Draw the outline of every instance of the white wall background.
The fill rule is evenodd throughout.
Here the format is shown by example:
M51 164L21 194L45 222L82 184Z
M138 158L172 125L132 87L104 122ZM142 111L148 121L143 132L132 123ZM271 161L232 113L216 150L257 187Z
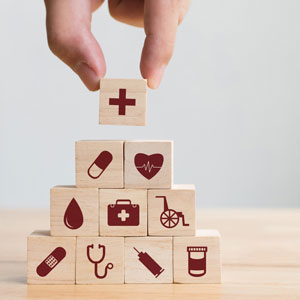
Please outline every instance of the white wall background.
M141 127L98 126L98 93L91 93L82 84L75 74L50 53L47 46L45 28L45 14L43 1L29 1L1 0L0 11L0 207L47 207L49 203L49 188L57 184L73 184L75 179L74 142L80 139L173 139L175 143L175 183L196 183L199 206L246 207L300 207L300 54L300 2L296 0L217 0L193 1L190 11L178 32L177 44L173 59L158 90L148 92L148 126ZM103 47L107 61L108 77L139 77L139 61L144 35L143 30L120 24L110 18L106 6L94 14L93 31ZM122 54L118 51L122 43Z

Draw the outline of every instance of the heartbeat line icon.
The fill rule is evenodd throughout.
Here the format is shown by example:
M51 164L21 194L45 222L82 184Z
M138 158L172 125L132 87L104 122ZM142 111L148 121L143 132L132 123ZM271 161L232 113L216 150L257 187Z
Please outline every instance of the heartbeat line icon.
M163 165L164 159L163 155L158 153L150 155L149 155L142 153L138 153L135 157L134 161L137 171L147 179L149 180L152 178L159 172Z
M147 164L144 164L141 166L136 167L139 169L144 169L144 170L149 172L150 174L153 168L154 169L159 169L162 167L156 166L152 164L148 161Z

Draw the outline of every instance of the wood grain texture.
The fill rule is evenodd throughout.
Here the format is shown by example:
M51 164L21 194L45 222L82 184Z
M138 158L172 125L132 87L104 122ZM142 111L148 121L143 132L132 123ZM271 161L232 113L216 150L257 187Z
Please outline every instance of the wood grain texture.
M171 188L173 181L173 142L160 140L161 141L126 141L124 149L125 153L125 162L124 166L125 178L125 188L145 188L152 189L156 188L160 189ZM144 176L139 172L135 163L135 156L140 153L145 154L149 156L155 154L161 154L163 157L163 163L160 169L153 177L149 179ZM142 171L149 173L152 169L156 167L151 161L145 161L145 165L140 165Z
M28 284L75 284L75 257L76 237L51 237L49 231L34 231L27 239L27 280ZM53 268L46 276L42 277L37 273L37 267L58 247L62 247L65 251L65 257L56 265Z
M125 283L169 283L173 282L172 252L172 237L125 237ZM139 259L139 255L134 248L135 247L139 251L141 255L145 255L142 253L146 253L159 265L152 270L163 270L160 274L156 271L156 277ZM148 264L153 268L153 262ZM144 259L140 258L142 260Z
M184 236L188 235L191 236L196 234L196 212L195 189L195 185L173 185L171 189L148 190L148 235L153 236ZM165 210L164 203L164 199L160 197L166 197L168 208L168 210ZM181 212L184 217L184 224L183 221L183 217L179 217ZM186 227L182 224L188 225Z
M99 217L98 213L99 207L98 193L98 189L94 188L77 188L74 186L57 186L52 188L50 192L50 220L51 236L99 236ZM65 225L64 219L66 211L69 207L70 203L74 199L78 205L82 213L83 218L83 222L81 226L76 229L71 229Z
M124 283L124 237L77 237L76 260L76 284L119 284ZM97 276L105 276L105 268L108 264L112 264L112 268L107 270L107 275L103 278L97 278L95 274L95 264L89 261L87 254L87 247L92 244L94 248L90 248L90 258L94 261L99 261L103 256L104 251L105 253L103 261L97 265ZM106 249L97 247L100 245Z
M173 242L173 255L174 283L220 283L221 281L220 240L220 235L218 231L214 230L197 230L197 235L189 237L174 237ZM207 250L205 254L202 252L198 252L199 248ZM206 263L203 263L204 254L206 257ZM190 254L188 251L187 247L190 247ZM189 255L191 263L189 265ZM199 277L194 275L204 275ZM193 251L198 248L197 252Z
M146 95L147 81L144 79L115 79L101 78L100 81L100 95L99 124L123 125L146 126ZM119 98L119 89L126 89L126 98L135 99L135 106L126 106L124 115L119 115L119 107L116 105L109 105L110 98Z
M99 213L100 217L100 236L147 236L147 190L137 189L99 189L100 211ZM125 200L131 200L131 205L139 205L139 225L135 226L108 226L108 205L116 205L116 200ZM127 214L127 217L130 217L130 209L128 206L128 210L124 209L122 213Z
M124 184L123 173L123 162L124 158L123 153L123 141L103 141L77 141L75 146L76 150L76 186L86 188L90 187L99 188L123 188ZM89 176L88 171L92 164L103 151L108 151L112 156L112 161L102 173L99 178L95 179ZM96 175L97 169L101 172L101 171L94 163L93 168L94 174L93 172L92 176Z
M179 300L183 299L212 300L220 299L241 300L255 300L259 299L270 300L278 299L293 300L298 300L300 296L299 276L300 272L300 238L300 209L201 209L197 211L197 228L218 228L222 236L222 284L158 284L98 285L55 285L55 291L52 285L26 285L26 236L35 228L49 228L49 210L28 209L9 210L2 208L0 212L0 237L1 241L0 252L0 299L22 300L27 299L55 299L59 300L90 299L120 299L141 300L141 294L144 300L163 299Z

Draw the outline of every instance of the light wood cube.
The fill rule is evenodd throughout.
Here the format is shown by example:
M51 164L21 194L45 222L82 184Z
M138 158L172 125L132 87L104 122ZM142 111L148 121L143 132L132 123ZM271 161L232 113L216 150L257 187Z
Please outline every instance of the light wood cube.
M124 283L124 237L77 237L76 262L76 284L119 284ZM102 261L99 264L98 261Z
M75 284L75 257L76 237L51 237L49 231L34 231L27 239L27 284Z
M150 189L157 188L171 188L173 179L173 141L126 141L124 149L125 153L125 188L146 188Z
M194 185L175 185L170 189L148 190L148 235L153 236L191 236L195 235L196 229L196 212L195 189Z
M100 211L100 236L147 236L147 190L137 189L99 189Z
M125 283L173 283L172 251L172 237L125 237Z
M101 124L124 125L146 126L146 93L147 81L144 79L112 79L102 78L100 81L100 100L99 123Z
M221 283L221 272L220 249L220 235L218 231L214 230L197 230L197 236L193 237L173 237L173 253L174 283Z
M99 236L99 210L98 189L94 188L77 188L74 186L56 186L50 190L50 218L51 236Z
M123 153L123 149L124 141L78 141L76 144L76 186L86 188L90 187L101 188L123 188L124 184L123 175L123 162L124 158Z

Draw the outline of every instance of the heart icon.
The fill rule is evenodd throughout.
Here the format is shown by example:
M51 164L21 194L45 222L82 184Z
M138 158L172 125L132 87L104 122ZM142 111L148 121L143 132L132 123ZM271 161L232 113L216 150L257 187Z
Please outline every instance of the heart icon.
M149 180L155 176L158 173L162 166L164 161L164 158L162 154L157 154L147 155L143 153L140 153L136 154L135 159L134 158L135 165L140 174L142 175Z

